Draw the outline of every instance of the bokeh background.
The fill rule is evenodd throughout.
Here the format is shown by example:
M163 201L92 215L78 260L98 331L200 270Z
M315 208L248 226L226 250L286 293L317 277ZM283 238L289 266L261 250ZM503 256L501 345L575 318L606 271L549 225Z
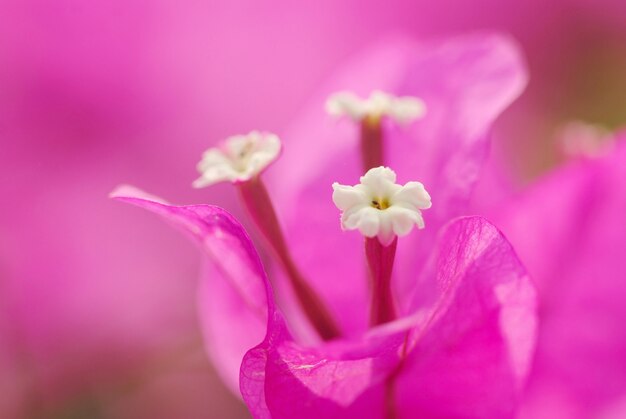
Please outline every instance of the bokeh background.
M131 183L180 203L216 203L238 212L228 184L200 191L190 188L201 151L223 137L257 128L281 133L313 92L344 60L370 43L399 32L424 39L483 29L506 31L518 41L526 57L531 77L527 92L497 121L493 153L501 156L520 188L563 160L553 140L564 122L582 120L615 129L626 122L626 3L620 0L434 1L408 0L227 1L101 0L89 1L1 0L0 5L0 418L177 418L246 417L246 408L222 386L205 357L196 318L195 295L199 258L194 248L155 218L108 200L107 195L118 183Z

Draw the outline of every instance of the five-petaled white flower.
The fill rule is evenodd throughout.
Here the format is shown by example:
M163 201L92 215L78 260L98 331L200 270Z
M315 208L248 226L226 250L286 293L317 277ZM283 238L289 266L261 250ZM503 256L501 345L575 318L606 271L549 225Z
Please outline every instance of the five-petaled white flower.
M207 149L197 167L202 176L193 182L193 187L200 188L224 181L236 182L245 182L257 175L277 158L281 150L281 142L275 134L253 131L245 135L238 135L227 138L220 147Z
M342 212L341 219L342 227L347 230L353 230L357 229L365 236L371 238L377 236L380 242L386 246L392 243L396 236L403 236L408 234L414 226L424 229L424 221L420 210L431 208L431 198L421 182L408 182L403 186L396 183L396 173L389 168L381 166L370 170L360 178L360 184L353 186L341 185L335 182L333 186L333 202Z
M422 117L426 112L426 107L423 101L416 97L397 97L381 91L376 90L372 92L368 99L362 99L351 92L345 91L336 93L330 96L326 103L326 110L330 115L337 116L347 116L358 121L365 120L377 122L385 115L400 124L408 124L414 120Z

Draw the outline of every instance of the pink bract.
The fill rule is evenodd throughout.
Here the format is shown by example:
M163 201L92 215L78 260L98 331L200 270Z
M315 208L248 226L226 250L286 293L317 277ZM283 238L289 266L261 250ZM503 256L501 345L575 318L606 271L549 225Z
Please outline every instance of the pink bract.
M532 418L566 417L573 418L608 417L623 417L626 394L626 330L623 325L626 314L626 262L626 135L617 135L616 147L607 157L575 161L546 175L510 202L493 210L491 216L509 237L537 283L540 299L540 325L537 350L525 403L523 417Z

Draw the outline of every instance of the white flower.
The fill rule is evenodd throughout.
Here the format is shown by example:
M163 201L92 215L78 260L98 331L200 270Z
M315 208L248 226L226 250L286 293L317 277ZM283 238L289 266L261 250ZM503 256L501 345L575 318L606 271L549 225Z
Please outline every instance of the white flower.
M333 183L333 202L342 212L341 219L342 227L347 230L353 230L357 229L365 236L371 238L377 236L380 242L386 246L392 243L396 236L406 236L416 225L419 229L424 228L424 221L420 210L431 208L431 198L421 182L408 182L403 186L396 183L396 175L394 171L386 167L381 166L370 170L360 178L360 184L353 186L341 185L337 183Z
M227 138L220 147L208 149L203 155L202 159L196 167L202 175L192 183L195 188L205 187L223 181L240 182L249 180L261 172L278 157L281 149L281 143L278 137L273 134L253 131L246 135L238 135Z
M399 124L407 124L423 116L426 112L426 107L424 103L421 99L414 97L398 97L379 91L373 91L367 99L361 99L351 92L337 92L330 96L326 103L326 110L330 115L337 116L347 116L355 120L360 121L366 118L375 121L377 121L384 116L389 117Z

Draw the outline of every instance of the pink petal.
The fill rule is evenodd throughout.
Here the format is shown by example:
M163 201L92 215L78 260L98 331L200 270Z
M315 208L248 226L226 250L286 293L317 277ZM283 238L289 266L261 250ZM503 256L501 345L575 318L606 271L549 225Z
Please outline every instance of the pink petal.
M626 393L626 283L626 183L626 136L622 136L621 141L611 155L601 159L576 162L549 174L505 207L496 209L494 215L528 267L530 273L536 278L541 298L541 325L536 358L524 417L597 417L603 411L620 402Z
M266 331L268 311L273 313L274 307L273 299L268 300L267 295L271 295L271 290L259 257L247 234L239 223L223 209L206 205L184 206L171 206L158 199L133 188L123 187L115 191L111 196L117 199L140 207L156 213L183 230L190 238L198 244L207 257L203 276L200 286L200 315L208 351L218 372L234 392L238 394L240 365L245 352L262 341Z
M363 96L375 88L402 95L416 95L425 99L428 109L426 117L407 129L388 127L388 165L397 170L400 183L412 180L422 181L433 197L433 208L425 213L426 230L410 235L399 247L395 281L401 295L411 289L415 269L423 264L433 245L438 228L452 217L462 214L486 150L490 125L503 109L520 93L526 82L526 75L516 47L508 39L488 34L456 38L451 40L417 43L404 39L387 40L355 57L322 89L283 137L285 144L283 158L268 172L270 187L286 224L288 237L296 259L337 314L344 328L356 332L366 330L368 313L366 309L354 311L353 307L366 307L367 293L361 238L357 233L340 231L337 210L330 199L332 182L354 184L362 174L358 151L358 127L350 121L335 121L324 115L323 104L328 95L336 91L350 89Z
M416 303L423 304L434 295L445 301L442 305L444 312L435 317L433 325L414 339L414 349L406 359L396 385L399 408L402 413L424 417L510 417L513 413L529 369L534 347L536 327L534 287L509 243L495 227L482 218L470 217L453 222L445 229L440 239L441 246L432 269L436 270L436 284L427 278L417 290L426 295L417 295Z
M385 325L357 339L334 342L315 347L304 347L294 342L282 323L270 321L269 332L263 343L247 354L242 365L241 388L245 400L255 417L291 418L350 417L382 417L392 408L403 417L502 417L512 414L527 371L535 337L534 289L511 247L497 229L483 219L475 217L458 220L446 228L440 242L441 248L426 274L417 282L424 294L413 299L416 305L412 316Z

